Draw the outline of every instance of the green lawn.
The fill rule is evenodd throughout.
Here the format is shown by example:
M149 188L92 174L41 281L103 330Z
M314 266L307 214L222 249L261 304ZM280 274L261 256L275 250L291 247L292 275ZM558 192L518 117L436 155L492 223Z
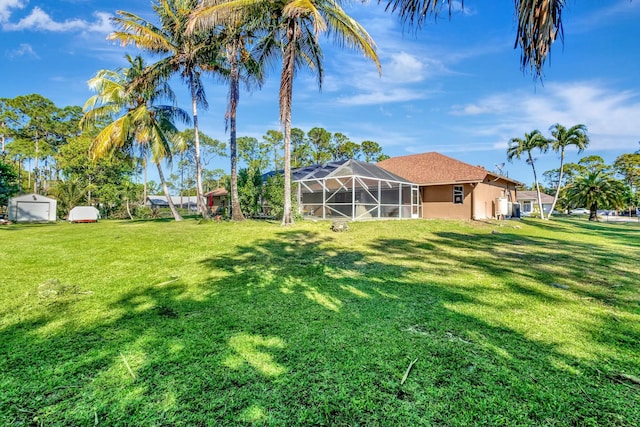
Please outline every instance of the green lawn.
M87 224L17 225L0 227L0 426L223 426L227 425L438 426L640 426L640 229L638 225L590 223L583 218L544 221L530 219L517 222L397 221L354 223L348 233L331 233L328 222L301 222L288 229L266 222L214 223L152 221ZM417 359L403 382L409 364Z

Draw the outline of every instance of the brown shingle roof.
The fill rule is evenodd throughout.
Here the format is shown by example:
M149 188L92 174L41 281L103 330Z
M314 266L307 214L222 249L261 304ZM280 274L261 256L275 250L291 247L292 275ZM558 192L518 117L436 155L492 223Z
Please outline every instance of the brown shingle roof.
M423 185L439 183L466 182L482 182L489 173L484 167L471 165L436 152L417 154L390 158L376 164L385 169L410 181Z

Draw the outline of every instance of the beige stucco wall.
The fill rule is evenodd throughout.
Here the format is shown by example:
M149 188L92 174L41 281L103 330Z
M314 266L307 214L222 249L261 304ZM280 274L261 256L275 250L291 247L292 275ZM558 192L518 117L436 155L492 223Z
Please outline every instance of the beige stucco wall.
M516 201L515 187L513 183L501 179L497 181L487 181L475 184L454 184L464 186L464 204L453 204L453 184L421 187L422 199L422 217L428 219L480 219L495 218L496 210L496 199L500 197L507 197L509 201Z
M421 187L423 204L422 207L422 217L428 219L437 219L441 218L448 219L471 219L471 193L472 187L468 184L459 184L464 186L464 199L463 204L453 204L453 185L444 185Z
M512 183L508 188L508 183L503 180L496 181L486 181L482 183L478 183L474 191L474 219L479 219L496 218L496 198L506 197L510 201L515 201L515 188Z

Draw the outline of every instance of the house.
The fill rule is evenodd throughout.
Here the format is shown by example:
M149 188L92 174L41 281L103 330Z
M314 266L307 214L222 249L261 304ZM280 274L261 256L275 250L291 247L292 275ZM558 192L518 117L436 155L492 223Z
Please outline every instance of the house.
M197 206L197 196L171 196L171 199L176 208L182 208L192 210L196 210ZM154 208L168 208L169 204L166 196L162 195L148 195L145 205Z
M481 166L475 166L435 152L395 157L377 163L378 166L419 185L421 204L421 217L432 219L438 218L451 219L476 219L501 218L511 216L513 203L516 202L516 187L520 182L487 170Z
M56 221L57 200L36 194L26 194L9 199L8 210L8 220L16 222L47 222Z
M517 194L517 201L520 203L522 215L527 216L539 210L536 191L524 191L520 190ZM550 212L554 199L554 197L544 193L540 193L543 211L546 215Z
M224 188L218 188L218 189L205 193L204 195L206 199L206 204L208 208L212 214L221 214L229 206L228 197L228 191Z
M357 160L351 159L314 165L292 170L292 182L297 185L297 200L301 213L307 218L357 220L388 219L401 219L420 218L420 204L418 186L408 180L375 165Z

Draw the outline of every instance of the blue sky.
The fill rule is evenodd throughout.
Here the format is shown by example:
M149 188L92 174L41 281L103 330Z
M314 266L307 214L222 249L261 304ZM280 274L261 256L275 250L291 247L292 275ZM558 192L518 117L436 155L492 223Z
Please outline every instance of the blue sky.
M519 69L520 51L513 48L515 37L513 1L465 0L465 9L454 12L450 20L446 14L417 31L406 28L374 1L369 3L353 2L346 10L366 28L376 42L383 73L379 76L374 65L357 52L337 49L330 39L324 40L325 78L321 92L313 75L301 71L294 84L293 125L306 131L316 126L345 134L353 141L376 140L390 156L435 151L492 170L502 163L508 175L527 184L533 181L531 169L523 160L507 163L505 152L509 139L537 129L548 135L548 128L556 122L568 126L580 123L587 125L592 144L582 155L601 155L609 164L619 155L640 149L640 49L636 46L640 36L640 0L569 0L564 15L565 44L555 43L541 83ZM0 82L0 98L39 93L60 105L82 105L92 94L85 83L99 70L125 66L124 53L138 53L105 40L108 33L114 29L108 18L119 8L153 19L150 0L0 0ZM278 129L278 69L273 69L261 91L242 92L238 117L238 135L261 138L268 129ZM211 79L206 87L210 108L200 114L201 127L208 135L221 140L229 140L223 128L227 89ZM556 153L537 154L536 166L540 172L557 167L560 161ZM189 109L189 96L178 80L174 85L182 108ZM229 170L227 158L208 165ZM577 161L581 156L571 150L566 161Z

